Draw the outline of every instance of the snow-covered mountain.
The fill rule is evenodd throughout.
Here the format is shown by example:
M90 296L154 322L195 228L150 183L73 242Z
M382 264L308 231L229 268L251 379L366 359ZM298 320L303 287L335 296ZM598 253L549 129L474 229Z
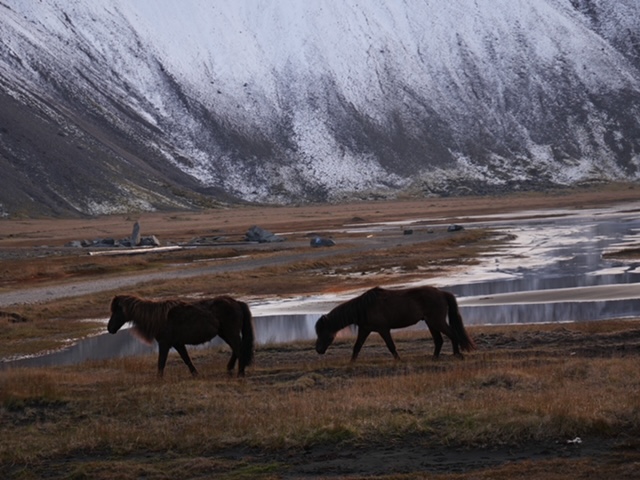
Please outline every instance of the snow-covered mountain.
M245 200L267 202L333 201L354 197L392 196L402 191L420 194L462 194L538 188L589 181L640 178L640 0L345 0L0 0L0 214L108 213L128 210L204 206L214 201Z

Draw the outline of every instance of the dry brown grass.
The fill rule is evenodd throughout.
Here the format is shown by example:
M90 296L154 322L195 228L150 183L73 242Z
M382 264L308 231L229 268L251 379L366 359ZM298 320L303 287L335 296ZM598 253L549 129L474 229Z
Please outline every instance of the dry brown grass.
M64 281L79 281L99 277L124 275L157 271L157 270L197 263L204 260L215 260L232 258L243 254L236 249L223 247L211 248L204 247L139 255L105 256L90 256L85 249L70 249L53 251L31 258L10 258L4 260L0 272L0 289L10 289L32 287L55 284ZM253 255L259 256L266 253L254 250Z
M246 380L229 379L223 370L229 353L224 350L197 350L192 353L203 376L192 380L176 355L171 356L164 382L155 378L155 355L87 363L80 366L0 371L0 478L273 478L332 475L338 478L490 478L633 478L640 467L640 399L638 323L608 321L559 327L551 325L471 328L480 349L461 363L447 356L436 364L429 359L432 347L424 332L400 334L395 339L404 362L394 362L379 339L369 339L356 365L348 365L352 339L337 341L325 357L317 357L309 343L261 347ZM494 247L496 239L487 232L470 229L455 237L443 235L395 239L373 249L358 251L362 236L344 235L330 258L305 258L305 245L206 248L140 257L89 257L78 253L40 257L40 250L15 261L3 257L0 288L11 289L199 266L208 262L224 265L245 254L256 260L255 268L142 284L128 292L150 297L228 293L244 298L336 291L435 275L475 262L480 253ZM335 228L362 218L371 221L430 216L456 220L472 215L526 208L591 205L638 198L638 192L614 188L505 199L430 199L379 204L272 209L252 208L196 214L154 215L141 221L154 234L184 241L205 233L204 222L237 237L253 223L277 232ZM112 292L101 293L12 308L32 321L22 324L0 323L0 356L39 351L64 344L64 338L81 336L97 327L75 320L106 316ZM22 249L24 244L38 245L99 236L121 229L126 237L133 218L112 218L89 222L84 232L77 221L0 222L0 246ZM591 452L578 455L565 441L581 436ZM404 474L392 474L394 454L402 460ZM362 473L335 473L355 462ZM379 469L367 466L380 456ZM334 462L331 473L324 469L325 462ZM273 265L260 264L262 259L277 260ZM291 239L308 241L301 233ZM441 468L435 464L451 455ZM511 451L521 452L515 459L507 453Z
M223 371L227 353L224 349L194 352L203 376L192 380L175 355L163 382L155 378L155 355L89 363L79 367L0 371L0 408L3 436L0 446L0 467L11 474L25 473L19 465L28 465L34 479L53 465L67 473L78 467L91 478L109 478L108 464L116 460L123 478L152 474L161 463L171 473L188 458L200 460L200 467L230 475L243 470L259 478L275 478L304 459L288 457L288 452L334 445L338 450L354 448L363 444L419 438L424 448L484 448L505 445L526 450L527 445L560 444L577 437L592 441L619 437L621 431L635 439L640 433L640 374L637 355L616 355L614 347L603 347L596 356L573 354L554 336L571 333L592 344L603 344L611 335L629 332L637 349L639 322L614 322L606 326L579 325L539 331L530 326L514 332L504 327L470 329L484 347L461 362L448 356L438 363L429 360L430 343L423 332L399 334L396 340L404 362L394 362L380 341L372 339L355 365L346 364L352 339L338 341L326 358L317 356L309 343L260 348L247 380L229 379ZM501 335L517 339L507 348L487 343ZM254 453L261 451L273 453L269 462ZM239 463L242 452L253 460ZM123 473L135 465L135 475ZM144 461L145 455L154 458L155 462ZM540 342L528 342L536 334Z

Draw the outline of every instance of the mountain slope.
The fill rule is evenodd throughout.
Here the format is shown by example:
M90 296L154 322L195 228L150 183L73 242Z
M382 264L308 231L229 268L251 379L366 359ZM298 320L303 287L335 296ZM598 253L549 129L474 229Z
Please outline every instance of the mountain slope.
M140 0L27 2L0 0L0 167L7 172L0 198L4 211L96 214L134 209L185 208L205 205L213 199L280 202L337 200L354 196L393 195L400 191L430 194L454 194L544 187L585 181L637 178L640 155L640 4L634 0L488 0L367 2L271 0L261 2Z

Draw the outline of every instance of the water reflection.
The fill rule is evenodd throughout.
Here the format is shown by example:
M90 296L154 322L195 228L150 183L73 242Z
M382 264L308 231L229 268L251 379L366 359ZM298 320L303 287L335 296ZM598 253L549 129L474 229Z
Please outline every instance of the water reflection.
M567 302L536 304L477 306L460 308L466 325L493 324L515 324L572 321L578 320L583 321L631 316L640 314L640 300L623 301ZM87 361L138 355L147 355L157 353L157 346L144 344L126 328L114 335L104 334L85 339L67 349L36 357L26 358L0 364L0 369L19 367L44 367L48 366L77 364ZM295 341L315 340L314 325L320 315L278 315L254 318L257 345L284 343ZM218 337L201 346L191 346L190 349L215 347L224 344ZM412 329L419 330L426 329L425 323L421 322ZM310 343L310 355L315 353Z
M493 272L487 269L488 276L495 278L482 281L460 282L445 287L459 297L485 296L524 291L637 283L640 279L640 262L627 264L602 258L602 252L612 248L637 243L636 236L640 229L640 220L630 215L605 218L575 219L567 218L528 223L524 226L501 224L500 229L521 236L518 248L511 256L497 254ZM640 299L634 300L563 302L535 304L476 306L461 306L461 311L467 325L553 322L581 320L586 321L640 315ZM89 360L96 360L133 355L147 355L157 351L154 346L145 345L125 330L115 335L106 334L86 339L65 350L38 357L0 363L0 369L21 366L41 366L74 364ZM302 315L281 315L259 316L255 318L256 341L259 345L297 341L313 340L315 336L314 326L319 314ZM221 345L218 338L201 348ZM421 323L419 329L426 328Z
M301 340L309 340L315 338L315 324L320 315L316 314L308 315L278 315L258 317L254 319L254 325L256 336L256 344L284 343Z
M497 257L494 272L496 278L477 282L464 283L448 286L447 289L458 296L481 296L524 291L635 283L640 282L640 262L623 263L619 261L603 258L603 252L637 241L636 233L640 227L640 219L601 219L597 222L584 222L583 220L565 219L538 225L527 225L525 229L513 229L514 234L519 235L526 230L525 234L535 238L530 245L521 245L507 267L503 267L504 259ZM534 260L534 265L527 265L528 260Z
M149 345L142 342L126 328L114 335L108 333L84 339L69 348L44 355L0 363L0 369L11 367L39 367L76 364L91 360L98 360L136 355L145 355L157 352L157 344ZM256 344L261 345L275 343L283 343L301 340L310 340L315 338L315 331L314 327L319 315L275 315L271 316L255 317L254 322ZM200 346L190 346L189 349L202 348L209 348L222 345L223 341L216 337L212 341Z
M461 307L460 310L466 325L542 323L600 320L636 316L640 313L640 300L623 300L619 301L571 302L497 305L478 307Z

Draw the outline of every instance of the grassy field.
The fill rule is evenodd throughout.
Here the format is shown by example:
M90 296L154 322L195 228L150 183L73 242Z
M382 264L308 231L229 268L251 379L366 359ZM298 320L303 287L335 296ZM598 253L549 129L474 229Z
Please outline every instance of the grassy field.
M379 338L371 336L355 364L348 363L353 338L339 338L324 357L316 354L311 342L260 346L244 380L226 375L227 348L191 351L201 376L194 379L173 351L162 380L156 379L156 356L131 357L58 368L0 369L0 478L157 479L178 478L267 479L293 478L388 479L636 478L640 467L640 319L537 326L469 327L479 348L461 361L454 359L446 343L441 361L431 361L433 343L427 332L393 332L402 361L394 361ZM275 209L253 208L196 214L158 214L143 219L143 225L166 238L182 240L213 232L237 239L248 226L257 223L275 232L287 232L287 242L278 245L216 246L130 257L97 257L61 246L80 232L87 238L122 228L122 219L112 217L85 222L56 220L0 222L0 293L129 277L162 272L166 277L135 286L12 306L9 310L28 319L18 323L0 315L0 357L32 354L59 347L105 326L85 319L106 318L111 297L118 292L156 298L228 294L246 300L329 293L439 276L475 264L482 253L499 248L505 234L469 226L468 216L551 207L581 208L636 200L640 195L631 187L504 198L442 199L340 206L320 206ZM403 236L401 229L386 238L333 231L344 224L418 218L429 214L440 225ZM338 244L327 254L308 248L308 230L331 231ZM204 265L218 269L206 274L179 278L173 273L199 269ZM463 232L446 233L446 222L466 224Z
M379 339L371 338L355 365L348 362L352 339L338 341L324 358L316 355L311 342L260 347L256 353L256 362L245 379L228 378L224 371L227 349L196 350L193 355L202 375L194 380L176 355L171 356L164 381L155 377L155 356L126 358L65 367L0 371L0 419L3 426L0 447L0 470L5 478L298 478L468 478L555 478L571 473L571 478L634 478L640 463L640 321L609 321L537 327L470 327L479 348L462 362L449 355L435 362L430 359L432 343L426 332L395 334L403 361L395 362Z

